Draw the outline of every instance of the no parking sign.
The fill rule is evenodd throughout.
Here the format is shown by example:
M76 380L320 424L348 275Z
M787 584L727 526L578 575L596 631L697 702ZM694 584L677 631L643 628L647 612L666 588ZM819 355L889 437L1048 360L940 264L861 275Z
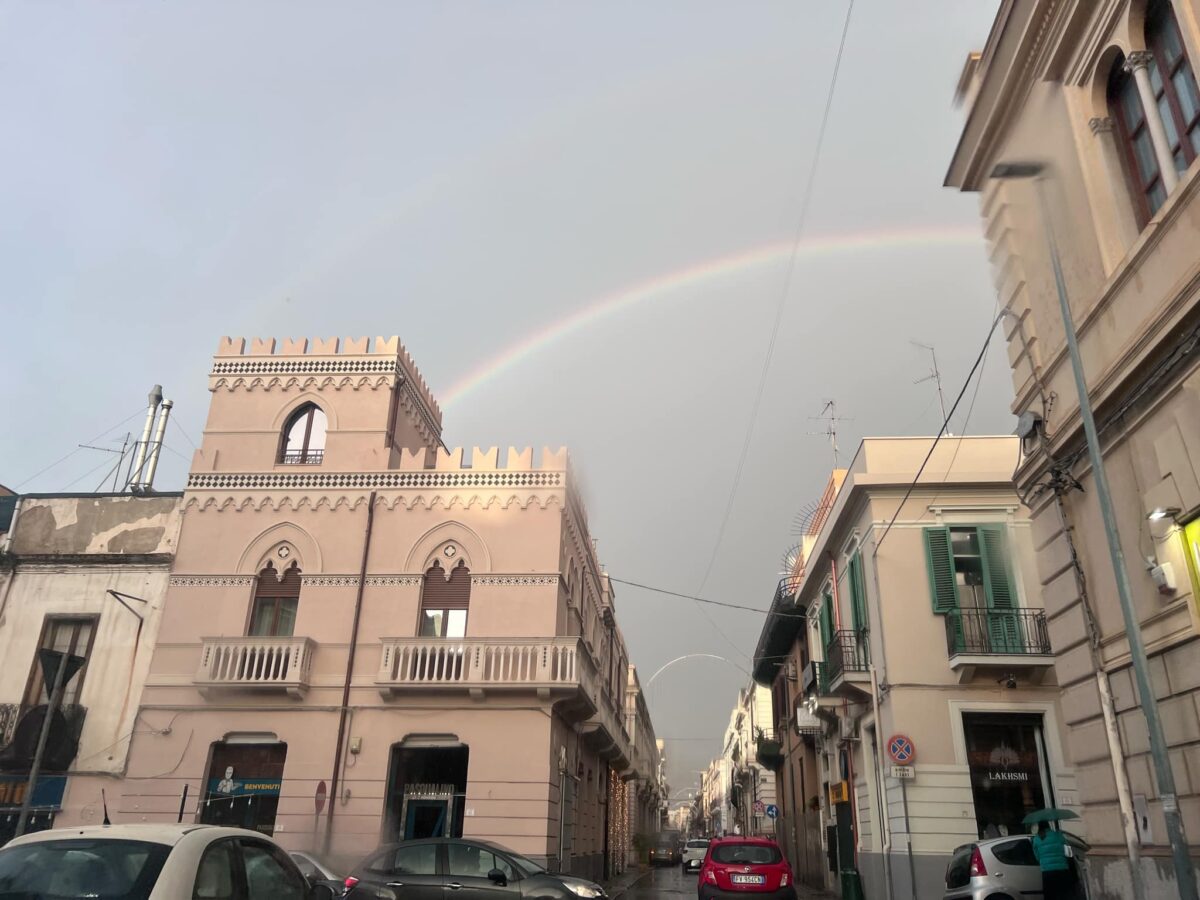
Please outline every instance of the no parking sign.
M902 734L895 734L887 740L887 751L891 760L898 765L905 766L912 765L915 761L915 746L910 738Z

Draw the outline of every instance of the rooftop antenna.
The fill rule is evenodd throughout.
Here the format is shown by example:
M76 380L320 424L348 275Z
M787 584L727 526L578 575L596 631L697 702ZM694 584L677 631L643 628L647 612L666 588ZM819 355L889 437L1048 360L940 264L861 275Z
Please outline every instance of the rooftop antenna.
M932 363L930 373L925 377L915 380L912 384L919 384L931 381L935 381L939 405L943 422L948 425L941 376L936 357L936 352L934 347L915 340L909 340L912 345L930 351ZM946 436L952 436L947 429Z
M826 422L826 430L819 432L808 432L812 435L821 435L828 438L833 452L833 468L838 468L839 454L839 449L837 441L837 423L843 421L852 421L852 419L836 416L836 400L831 399L826 401L820 413L816 416L810 416L809 420L822 420Z
M84 449L90 449L117 455L117 460L111 471L106 473L97 487L96 491L100 490L111 475L113 479L113 493L117 492L117 484L120 470L124 462L126 454L129 449L129 442L131 435L127 432L122 442L121 450L89 444L78 444L77 447Z

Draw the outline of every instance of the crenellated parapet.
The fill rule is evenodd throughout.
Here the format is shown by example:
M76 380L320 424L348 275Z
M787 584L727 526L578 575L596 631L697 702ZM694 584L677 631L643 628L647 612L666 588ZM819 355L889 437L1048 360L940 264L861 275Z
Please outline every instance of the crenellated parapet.
M210 390L218 390L331 387L390 387L401 381L440 432L442 417L441 410L412 358L397 336L380 337L371 338L288 338L278 341L274 338L223 337L220 341L210 375Z

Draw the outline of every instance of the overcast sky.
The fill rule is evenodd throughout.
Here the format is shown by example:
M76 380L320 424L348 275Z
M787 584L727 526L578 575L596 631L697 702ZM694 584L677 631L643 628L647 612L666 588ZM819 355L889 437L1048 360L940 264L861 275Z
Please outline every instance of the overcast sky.
M845 9L845 0L623 2L9 3L0 5L0 273L7 327L2 363L10 427L0 432L0 482L23 491L97 488L108 454L83 449L39 476L80 441L107 444L139 425L148 387L158 381L177 404L159 487L178 487L207 413L206 375L219 335L400 335L444 405L447 445L569 445L586 483L591 525L610 574L683 592L698 591L715 546L783 280L785 252L795 227ZM978 227L977 200L940 187L962 118L951 97L965 54L983 45L997 0L857 0L807 228L774 359L743 480L705 591L707 597L766 608L799 511L818 498L833 460L814 417L828 398L837 399L844 461L863 435L935 433L940 420L926 355L909 341L935 344L949 395L958 391L990 323L994 301ZM667 741L671 782L680 796L718 747L763 618L618 586L618 617L643 680L680 654L717 654L672 665L649 689L656 728ZM1002 345L993 346L970 422L955 421L955 432L1009 433L1011 389ZM555 335L461 390L468 375L546 331ZM554 330L565 319L608 302L579 328Z

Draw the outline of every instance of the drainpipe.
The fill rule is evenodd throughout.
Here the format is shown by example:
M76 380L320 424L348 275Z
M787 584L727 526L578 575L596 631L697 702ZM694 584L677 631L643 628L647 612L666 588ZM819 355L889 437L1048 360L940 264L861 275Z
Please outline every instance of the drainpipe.
M373 529L376 492L372 491L369 497L363 549L352 624L339 718L334 762L330 785L327 825L324 841L324 851L328 854L331 843L334 813L338 803L339 776L341 771L353 667L357 644L369 554Z
M882 844L888 899L894 898L891 865L892 831L890 823L890 810L886 801L886 787L881 737L883 725L880 709L880 688L876 664L870 666L872 699L875 727L874 748L880 805L880 826L883 838ZM878 570L878 545L875 541L873 527L871 533L872 552L871 557L872 580L875 588L877 629L880 646L880 662L883 668L886 683L886 632L882 619L882 594ZM906 817L906 838L911 871L912 861L911 835L908 831L909 825ZM915 876L911 881L915 891Z
M1055 503L1060 519L1060 525L1067 542L1073 573L1088 634L1088 644L1098 689L1106 736L1122 820L1124 836L1131 869L1133 893L1136 900L1145 900L1146 896L1143 874L1140 867L1140 844L1127 769L1121 745L1116 711L1110 682L1099 651L1100 636L1092 611L1085 577L1073 538L1073 529L1069 521L1061 493L1055 489Z
M831 585L834 608L835 631L841 632L840 600L839 595L837 559L832 551L827 551L831 569ZM857 867L859 828L857 819L856 794L848 799L851 817L851 826L853 838L852 855L853 865ZM847 774L849 791L854 792L854 763L852 751L847 751ZM843 718L849 718L849 703L843 696L842 709Z

